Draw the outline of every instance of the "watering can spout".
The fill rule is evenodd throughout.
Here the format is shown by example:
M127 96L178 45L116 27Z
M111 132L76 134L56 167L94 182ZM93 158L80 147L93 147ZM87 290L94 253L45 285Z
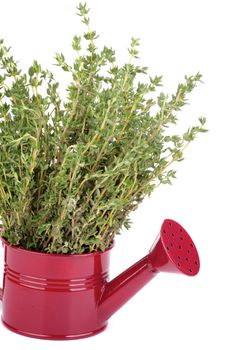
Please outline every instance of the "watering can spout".
M192 240L184 228L173 220L167 219L163 223L160 232L155 241L148 254L114 279L106 284L100 301L99 310L100 317L102 320L106 320L120 308L156 275L160 272L167 272L182 273L192 277L198 273L200 266L200 262L197 250Z

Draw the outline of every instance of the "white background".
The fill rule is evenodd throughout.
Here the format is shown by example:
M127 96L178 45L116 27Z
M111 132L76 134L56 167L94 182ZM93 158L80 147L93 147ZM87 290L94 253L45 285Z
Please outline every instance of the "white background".
M134 223L130 231L117 237L117 243L112 254L111 267L111 276L113 277L145 254L152 243L164 218L172 218L178 221L189 231L198 247L201 259L201 270L199 275L194 278L178 275L160 274L115 315L111 319L107 330L96 337L80 340L64 342L45 341L23 337L10 332L0 325L0 348L35 349L88 349L157 349L161 350L172 349L180 350L189 349L231 349L232 310L231 213L231 153L232 115L231 103L232 99L232 68L231 39L232 27L230 1L175 0L137 1L88 0L88 4L91 8L92 26L100 34L99 45L105 44L114 47L118 53L119 62L124 62L131 36L141 37L141 64L150 66L150 73L164 76L164 91L171 93L186 74L202 73L204 82L190 97L190 104L181 115L184 126L193 124L198 116L207 116L209 133L198 138L186 152L186 160L177 165L178 177L172 186L162 186L131 216ZM14 55L25 70L35 57L45 66L52 68L54 53L62 51L67 57L72 57L71 44L72 36L82 31L82 26L75 14L76 1L52 0L33 1L29 0L0 0L0 37L4 37L7 45L12 46Z

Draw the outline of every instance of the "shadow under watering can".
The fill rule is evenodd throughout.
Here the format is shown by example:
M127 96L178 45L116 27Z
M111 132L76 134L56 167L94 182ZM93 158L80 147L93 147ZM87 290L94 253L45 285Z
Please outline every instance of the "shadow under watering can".
M110 252L113 246L104 251L85 254L63 255L39 253L11 246L3 239L3 243L5 251L5 263L3 283L3 289L0 289L0 299L2 299L2 323L11 330L20 334L32 337L57 340L76 339L94 335L104 330L110 317L155 276L160 272L167 272L182 273L189 276L194 276L199 272L200 262L196 247L185 229L175 221L166 219L163 223L158 237L147 255L111 281L108 277Z

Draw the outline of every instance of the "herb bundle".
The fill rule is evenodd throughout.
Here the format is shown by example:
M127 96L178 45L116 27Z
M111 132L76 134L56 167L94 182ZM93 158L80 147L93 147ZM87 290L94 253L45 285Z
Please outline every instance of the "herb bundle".
M183 152L189 143L196 138L197 134L205 131L205 118L199 118L199 124L190 128L182 135L173 134L167 129L178 121L177 114L187 102L187 96L201 79L200 74L186 77L172 96L156 92L161 83L161 76L149 77L146 68L134 64L138 56L139 40L132 38L129 50L130 60L122 66L118 66L114 50L108 47L99 50L96 45L97 33L90 29L89 10L85 4L79 4L78 13L87 29L83 36L74 36L72 46L75 51L75 58L72 64L67 63L63 54L55 54L56 64L71 77L66 100L62 101L59 94L59 84L50 71L43 69L39 63L34 61L27 74L22 73L4 42L0 39L0 216L3 222L4 230L2 236L11 244L20 246L26 249L50 253L82 253L107 249L122 226L130 228L129 214L138 207L142 200L161 184L170 184L176 172L169 167L174 163L183 159ZM142 83L138 76L143 76Z

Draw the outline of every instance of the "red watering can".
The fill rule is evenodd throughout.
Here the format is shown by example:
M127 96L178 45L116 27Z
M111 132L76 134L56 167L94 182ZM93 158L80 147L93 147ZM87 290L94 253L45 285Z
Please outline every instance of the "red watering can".
M0 299L2 299L2 323L11 330L20 334L32 337L57 340L81 338L94 335L104 330L110 317L147 283L160 272L177 272L192 276L198 273L200 266L199 257L195 245L185 229L173 220L168 219L163 222L159 235L148 254L139 261L111 281L108 281L109 257L112 246L103 252L99 251L95 253L70 255L49 254L35 252L11 246L4 239L5 261L3 287L0 291Z

